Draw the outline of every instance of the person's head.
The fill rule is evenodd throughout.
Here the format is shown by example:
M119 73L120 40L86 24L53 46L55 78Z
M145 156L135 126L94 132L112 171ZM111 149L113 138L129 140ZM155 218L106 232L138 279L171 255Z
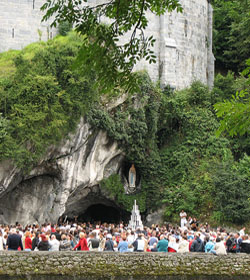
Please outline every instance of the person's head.
M111 234L107 234L106 237L107 241L108 240L112 239L112 235Z
M166 237L162 234L160 237L160 240L164 239Z
M51 236L51 240L55 240L56 238L56 236L54 234Z
M85 233L84 232L80 232L79 235L80 238L84 238L85 237Z
M218 236L216 239L216 243L220 242L221 240Z
M43 242L47 241L47 238L45 234L41 234L41 239Z
M235 236L236 239L238 239L240 235L239 233L236 233Z
M61 238L62 240L66 240L66 235L64 234L62 234Z
M12 234L16 234L17 233L16 228L12 228L10 232Z
M25 236L26 238L31 236L29 235L32 234L28 231L25 232Z

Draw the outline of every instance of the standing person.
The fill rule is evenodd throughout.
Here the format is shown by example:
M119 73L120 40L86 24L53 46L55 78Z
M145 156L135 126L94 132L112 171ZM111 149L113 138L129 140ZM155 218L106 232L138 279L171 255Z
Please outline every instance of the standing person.
M53 251L59 251L60 242L57 240L55 235L51 235L51 240L49 242L50 249L48 250Z
M39 238L39 232L37 232L36 231L35 236L32 241L32 251L39 249L37 247L40 241Z
M70 251L72 247L71 246L71 242L70 237L65 235L66 234L62 234L59 248L60 251Z
M152 235L149 240L148 242L150 250L151 249L153 248L155 243L157 244L158 240L156 236L156 231L154 231L153 230Z
M18 250L19 246L20 247L22 251L23 250L23 246L21 236L16 233L16 229L14 228L11 229L11 234L9 234L7 239L6 248L8 250Z
M244 227L239 231L239 234L242 238L245 234L245 227Z
M186 211L185 213L183 209L182 209L180 213L181 224L181 228L182 228L186 225L187 221L186 217L187 217Z
M99 251L103 251L105 247L105 243L106 241L104 237L103 233L100 232L99 235Z
M145 242L143 238L142 240L142 234L140 233L139 232L138 237L133 243L134 251L139 252L144 252Z
M114 251L114 244L112 240L112 236L111 234L107 234L106 239L104 251Z
M4 245L3 247L4 243L3 240L2 232L0 229L0 251L3 251L4 249Z
M212 251L213 250L214 250L215 243L214 242L213 243L214 239L215 238L207 236L205 239L206 239L205 252L206 253L211 253Z
M32 249L32 241L30 237L30 233L31 232L27 231L25 233L25 251L31 251Z
M178 245L178 253L185 253L189 252L189 242L187 240L187 236L185 235L181 237L183 238L182 239Z
M118 251L122 253L123 252L128 252L128 244L126 234L124 233L121 238L122 238L122 241L119 242L118 247Z
M221 240L218 236L216 239L216 243L213 250L211 250L212 253L216 255L227 255L226 248L223 241L221 241Z
M74 250L75 250L80 247L80 250L83 251L89 251L89 249L86 238L86 234L84 232L80 232L79 235L80 239L78 243L73 249Z
M49 243L45 234L41 234L41 240L38 245L37 247L39 251L48 251L49 249Z
M99 241L96 237L96 233L94 232L93 231L90 235L90 238L88 242L88 246L90 251L98 251L99 249Z
M160 238L160 240L157 244L157 251L160 252L167 252L168 250L168 240L164 238L166 237L163 235L161 235Z
M205 250L203 241L200 238L200 233L196 233L195 238L191 245L190 252L204 252Z

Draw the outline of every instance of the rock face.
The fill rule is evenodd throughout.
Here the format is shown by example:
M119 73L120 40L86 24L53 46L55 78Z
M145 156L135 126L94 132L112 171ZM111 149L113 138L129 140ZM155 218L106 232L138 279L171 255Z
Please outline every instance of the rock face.
M115 202L108 199L98 185L102 179L109 176L114 173L118 173L124 157L116 142L110 140L104 131L99 131L93 130L87 122L81 119L76 131L69 139L57 147L51 148L46 157L40 163L40 164L27 175L7 161L0 163L0 223L13 223L17 221L21 223L28 223L50 221L56 221L62 214L72 217L85 211L88 207L94 203L100 203L110 206L116 207Z

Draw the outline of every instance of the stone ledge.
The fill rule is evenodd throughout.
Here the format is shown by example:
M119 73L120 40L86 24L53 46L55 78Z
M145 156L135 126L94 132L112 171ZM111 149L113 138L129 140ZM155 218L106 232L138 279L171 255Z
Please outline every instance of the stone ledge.
M33 279L32 280L45 280L92 279L200 279L250 279L250 255L244 254L230 254L226 256L216 256L209 254L187 253L189 254L161 253L129 253L101 252L26 252L2 251L0 254L0 280L6 280L10 279L15 280Z

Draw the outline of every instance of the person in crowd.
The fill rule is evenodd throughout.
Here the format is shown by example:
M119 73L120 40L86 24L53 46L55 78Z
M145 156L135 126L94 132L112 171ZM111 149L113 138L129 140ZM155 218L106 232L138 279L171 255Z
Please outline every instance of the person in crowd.
M236 253L239 253L240 251L242 240L242 239L239 233L237 233L235 234L236 246Z
M247 228L243 227L239 232L239 234L241 237L245 236L245 229Z
M230 253L236 253L237 247L237 243L233 233L230 233L230 234L227 239L226 242L227 252Z
M205 253L211 253L212 250L214 250L215 242L214 244L214 239L212 236L211 238L208 236L206 236L206 242L205 249Z
M188 253L189 251L189 242L187 241L187 237L188 236L184 235L183 234L182 239L179 243L178 250L177 249L178 253Z
M192 243L190 249L191 252L202 252L206 251L204 249L204 244L202 240L200 238L200 233L196 233L195 236L195 238Z
M190 225L192 230L196 232L197 230L198 232L198 228L199 224L197 220L195 219L197 218L193 218Z
M106 239L105 241L104 235L101 231L99 234L99 251L104 251L105 245Z
M88 241L88 246L90 251L98 251L99 249L99 244L100 244L98 239L96 237L96 231L92 231L92 233L90 235L90 239Z
M55 235L57 240L60 241L61 241L61 229L58 227L57 227L55 232L52 233L52 235Z
M104 251L114 251L114 244L112 240L112 236L111 234L107 234L106 239Z
M160 252L167 252L168 250L168 241L163 234L160 236L160 239L158 243L157 244L157 251Z
M125 252L129 251L128 250L128 246L127 237L125 233L123 233L121 237L122 240L119 242L118 247L118 251L122 253Z
M151 252L158 252L157 245L159 243L154 243L153 247L151 248Z
M32 251L37 250L39 249L37 248L40 241L39 237L41 235L39 234L41 233L37 232L36 231L35 236L32 241Z
M145 246L145 242L143 238L142 237L142 233L138 233L138 237L137 238L133 243L132 245L133 245L135 253L136 252L144 252Z
M3 251L4 250L4 246L3 235L2 231L0 229L0 251Z
M153 248L155 243L157 244L158 242L158 238L156 236L156 231L154 231L153 230L152 235L149 239L148 244L149 244L149 248L152 249Z
M75 250L78 248L80 248L81 251L89 251L89 249L85 233L84 232L80 232L79 236L80 238L80 239L76 246L72 249Z
M8 236L6 246L7 250L15 250L15 251L19 249L19 247L22 251L23 249L23 245L21 237L21 235L17 234L16 229L17 228L12 228L10 234Z
M25 244L24 248L25 246L25 251L31 251L32 249L32 241L30 235L31 237L31 235L30 231L26 231L25 234Z
M47 238L45 234L41 234L40 236L41 240L38 245L37 247L39 251L48 251L50 246L49 245L48 239Z
M50 249L48 250L53 251L59 251L60 241L58 241L55 235L51 235L51 240L50 238L49 243Z
M127 237L128 245L129 249L127 249L131 252L133 252L133 245L132 245L136 238L135 237L134 231L129 229L127 231Z
M72 249L70 237L69 235L65 236L67 235L63 234L61 235L61 239L59 247L59 251L70 251Z
M221 241L221 240L218 236L216 239L216 243L213 250L211 250L212 253L216 255L227 255L226 248L223 241Z
M250 236L246 235L245 236L244 234L243 239L241 243L240 252L250 254Z
M181 223L180 221L181 227L181 228L185 228L184 227L187 223L187 216L186 212L182 209L179 215L180 215Z

